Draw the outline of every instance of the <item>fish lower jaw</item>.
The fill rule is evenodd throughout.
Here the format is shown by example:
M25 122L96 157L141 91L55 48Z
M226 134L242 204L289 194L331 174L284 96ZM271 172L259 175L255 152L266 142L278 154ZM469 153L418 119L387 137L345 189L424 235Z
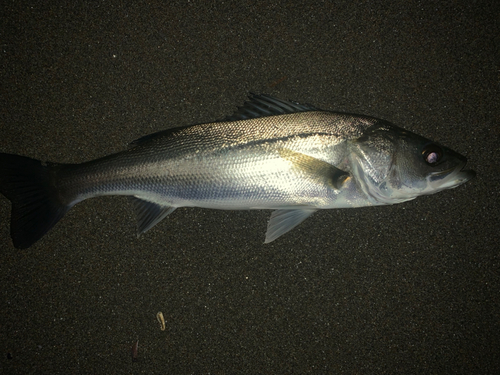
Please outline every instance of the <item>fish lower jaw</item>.
M432 174L427 177L427 194L431 194L447 189L451 189L459 186L466 182L475 177L476 173L472 170L464 170L465 163L460 165L460 166L440 172ZM446 177L438 178L442 176Z

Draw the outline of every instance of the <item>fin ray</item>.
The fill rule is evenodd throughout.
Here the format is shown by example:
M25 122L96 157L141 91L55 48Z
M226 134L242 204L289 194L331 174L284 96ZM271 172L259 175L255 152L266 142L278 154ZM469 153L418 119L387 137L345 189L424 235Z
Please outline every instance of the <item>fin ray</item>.
M220 121L233 121L277 115L292 113L312 111L319 110L316 108L307 104L300 104L295 102L283 100L264 94L260 94L250 93L249 97L249 101L245 102L243 106L239 107L236 112Z
M264 243L268 243L273 241L282 235L286 233L298 225L318 210L314 209L306 208L298 208L296 209L282 209L273 211L267 227L266 238Z
M59 200L58 195L51 172L60 165L53 163L43 163L38 160L22 156L0 153L0 192L11 201L12 206L11 213L11 237L16 248L24 249L30 247L44 235L61 219L71 206L63 203Z
M173 212L177 207L166 205L161 205L153 202L147 201L138 197L131 197L137 215L138 223L138 236L146 232L153 227L167 216Z

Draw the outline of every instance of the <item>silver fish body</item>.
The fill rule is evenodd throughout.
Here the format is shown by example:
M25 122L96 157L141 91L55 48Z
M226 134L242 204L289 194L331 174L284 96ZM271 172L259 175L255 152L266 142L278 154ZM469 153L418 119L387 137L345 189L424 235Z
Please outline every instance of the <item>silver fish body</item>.
M218 209L274 209L266 236L266 242L272 241L293 228L318 209L358 207L398 203L459 185L473 177L475 172L463 170L467 159L453 151L381 120L373 118L318 110L311 106L285 101L262 95L253 95L250 101L234 115L226 120L172 129L144 137L132 143L128 150L81 164L43 164L35 160L13 155L0 154L0 191L13 202L11 233L16 247L28 247L50 229L74 204L89 198L105 195L125 195L133 197L139 221L139 233L145 232L178 207L200 207ZM12 191L24 186L28 193L23 195ZM43 211L46 224L35 222ZM33 182L33 174L44 180L42 184Z

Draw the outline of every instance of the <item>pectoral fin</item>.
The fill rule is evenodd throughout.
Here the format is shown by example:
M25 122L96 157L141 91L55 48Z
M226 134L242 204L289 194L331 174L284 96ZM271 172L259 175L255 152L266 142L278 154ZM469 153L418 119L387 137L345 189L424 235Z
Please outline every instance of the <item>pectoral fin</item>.
M138 222L138 236L141 234L146 232L171 213L177 208L166 205L161 205L151 202L135 197L131 197L132 199L137 216Z
M319 183L326 184L337 190L341 188L343 183L349 178L349 174L347 172L343 171L328 163L313 157L288 149L283 148L283 149L278 150L280 156L284 159L292 163L294 167L309 175Z
M302 208L298 209L285 209L273 211L267 229L265 243L271 242L292 229L298 225L316 211L315 209Z

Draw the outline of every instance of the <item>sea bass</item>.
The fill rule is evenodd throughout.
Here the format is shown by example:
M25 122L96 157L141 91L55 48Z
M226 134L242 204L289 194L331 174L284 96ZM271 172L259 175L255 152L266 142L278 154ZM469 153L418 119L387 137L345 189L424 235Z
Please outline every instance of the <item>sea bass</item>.
M476 175L472 170L464 170L466 158L458 153L418 135L376 118L321 110L314 107L265 95L251 94L248 101L235 114L220 121L170 129L143 137L133 142L127 150L81 164L64 164L40 161L22 156L0 153L0 192L12 202L11 235L15 248L27 248L37 241L53 227L73 205L89 198L107 195L126 195L132 198L138 218L138 234L144 233L179 207L197 207L232 210L273 209L264 242L271 242L292 229L319 209L346 208L394 204L459 186Z

